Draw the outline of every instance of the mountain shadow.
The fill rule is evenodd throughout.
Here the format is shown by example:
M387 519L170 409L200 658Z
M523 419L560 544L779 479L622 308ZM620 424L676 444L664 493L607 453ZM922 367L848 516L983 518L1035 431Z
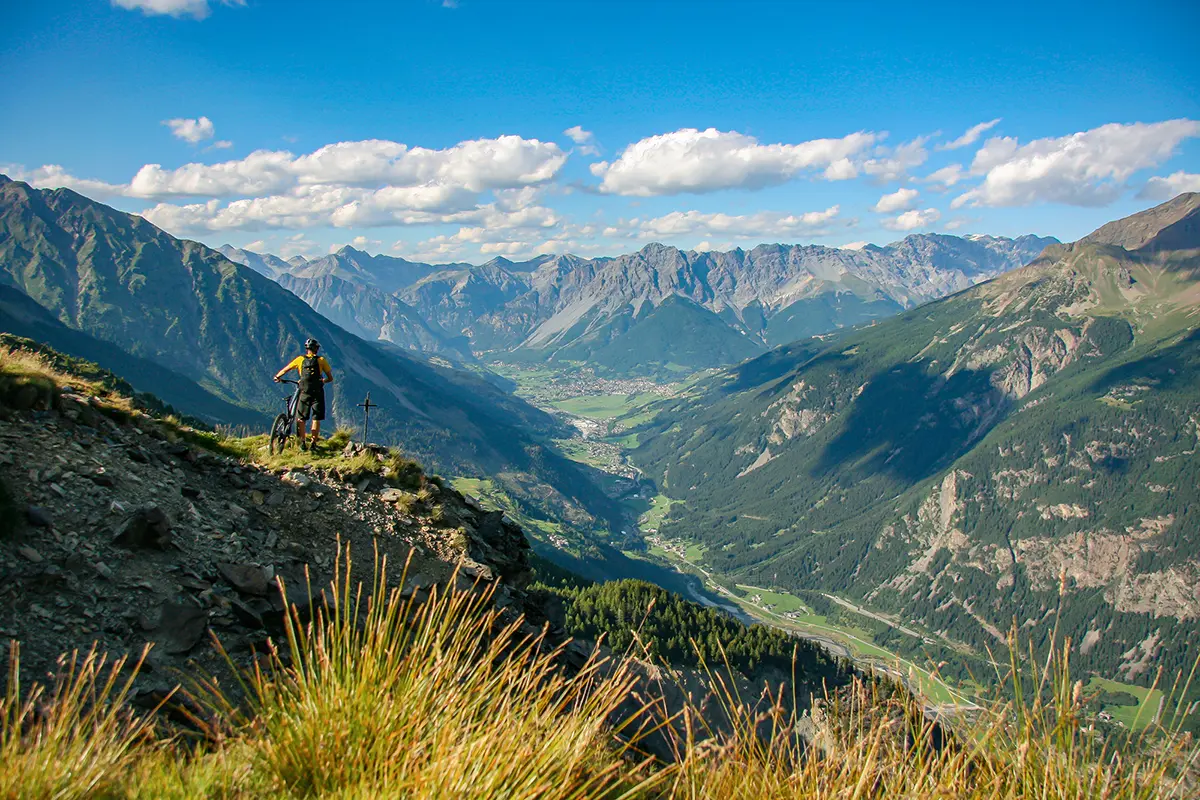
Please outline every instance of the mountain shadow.
M876 374L857 397L840 433L826 445L813 470L814 478L836 470L864 478L880 473L888 473L910 485L929 477L965 453L1004 416L1009 401L990 382L990 371L962 370L947 378L929 373L924 362L910 362Z
M1125 363L1108 371L1095 381L1091 388L1096 394L1104 394L1116 387L1126 384L1149 384L1160 391L1170 391L1195 387L1200 380L1200 328L1196 328L1178 342L1139 359Z
M147 392L176 407L211 424L220 423L261 427L267 424L268 416L262 412L233 404L214 394L183 374L167 368L147 359L132 355L116 346L65 326L40 305L18 290L0 284L0 331L14 334L46 344L63 353L90 361L127 379L138 391Z

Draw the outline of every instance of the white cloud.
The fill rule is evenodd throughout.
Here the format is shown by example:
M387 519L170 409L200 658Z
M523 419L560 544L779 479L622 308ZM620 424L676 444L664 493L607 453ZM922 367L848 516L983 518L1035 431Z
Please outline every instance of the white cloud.
M562 131L565 135L577 144L586 144L590 142L595 138L592 132L584 130L581 126L577 125Z
M1156 166L1173 156L1182 140L1200 136L1200 121L1177 119L1158 123L1107 124L1094 129L1058 138L1038 139L1022 146L1012 137L992 138L976 153L971 169L973 174L985 176L982 184L955 199L950 207L975 206L1020 206L1043 202L1054 202L1083 206L1101 206L1113 201L1124 191L1123 182L1139 170Z
M309 256L316 255L319 251L319 244L306 238L305 234L300 233L288 238L279 249L278 255L285 259L298 255L305 256Z
M961 148L975 143L983 134L998 124L1002 118L997 118L992 120L975 125L970 128L961 136L951 141L940 144L937 148L939 150L949 150Z
M929 154L924 146L929 137L922 136L897 146L893 149L879 148L874 157L862 163L862 171L882 183L905 179L910 170L925 163Z
M295 182L291 169L293 155L285 151L258 150L241 159L212 165L192 163L173 170L164 170L160 164L146 164L136 173L129 185L129 193L131 197L150 198L177 196L211 197L215 198L239 195L260 195L282 190Z
M260 195L306 185L389 187L430 187L430 191L462 190L475 193L491 189L515 188L551 180L566 161L566 155L556 144L524 139L518 136L502 136L496 139L471 140L442 150L413 147L400 143L380 140L335 143L298 158L288 151L258 150L242 159L209 165L194 162L173 170L165 170L158 164L148 164L140 169L130 184L130 196L149 198L176 196L209 197Z
M164 125L168 126L175 137L193 144L212 138L215 133L215 127L211 120L204 115L197 119L185 118L176 118L163 121Z
M941 218L940 212L932 207L924 210L909 210L893 218L881 221L882 226L889 229L899 231L909 231L928 227Z
M1190 174L1181 170L1165 177L1154 176L1150 178L1138 194L1138 198L1165 201L1185 192L1200 192L1200 174Z
M325 146L311 154L295 159L292 169L300 183L327 183L373 185L383 183L410 186L437 181L478 192L488 189L517 187L551 180L565 163L566 155L556 144L509 135L491 139L469 140L443 150L434 150L381 140L339 143Z
M227 149L232 148L234 142L227 140L220 140L214 142L208 146L207 150Z
M580 126L576 125L562 132L578 146L580 154L596 156L600 156L600 150L595 140L594 132L585 130Z
M48 165L32 172L13 169L16 178L28 177L40 186L72 186L93 195L117 195L150 200L193 197L201 201L180 205L161 202L142 213L150 221L174 232L292 228L462 223L483 218L490 206L482 204L485 191L494 194L495 208L508 214L535 204L543 183L554 178L568 157L558 145L512 135L468 141L438 151L382 140L335 143L298 157L287 151L258 150L243 158L212 164L190 163L172 170L153 163L141 167L128 184L120 185L75 178L58 166ZM182 129L189 137L205 117Z
M936 183L945 188L953 186L965 178L966 174L962 165L955 163L941 168L926 176L922 180L928 183Z
M141 10L146 16L167 15L176 17L191 16L197 19L205 19L210 13L208 0L112 0L114 6L129 10ZM245 5L241 0L226 0L226 4Z
M835 205L822 211L815 211L799 214L764 211L746 215L732 215L721 213L706 213L697 211L675 212L647 220L635 220L605 230L618 235L623 228L631 238L676 238L691 235L717 236L739 238L816 236L828 232L828 225L839 215L839 207Z
M18 165L3 165L0 170L14 180L23 181L36 188L54 189L59 188L68 188L95 198L107 198L124 194L127 187L124 185L108 183L103 181L79 178L72 175L62 166L50 164L28 172Z
M328 252L332 254L337 252L346 246L362 251L366 250L369 247L376 250L383 242L371 239L363 235L357 235L344 245L340 244L333 244L329 246Z
M882 213L889 213L909 208L919 195L919 190L908 188L902 188L893 193L883 195L870 210Z
M710 128L706 130L684 129L643 139L626 147L614 163L600 162L591 166L592 173L602 179L600 189L606 193L637 196L665 195L688 192L699 193L734 188L754 189L784 183L805 171L827 170L826 179L842 179L853 176L849 160L874 144L878 137L875 133L859 132L837 139L820 139L794 144L761 145L753 136Z

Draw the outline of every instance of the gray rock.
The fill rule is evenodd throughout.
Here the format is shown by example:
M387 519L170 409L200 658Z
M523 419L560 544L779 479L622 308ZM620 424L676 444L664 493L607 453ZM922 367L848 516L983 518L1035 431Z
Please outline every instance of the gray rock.
M87 476L92 482L101 487L110 488L116 486L116 480L111 474L101 471Z
M243 593L260 596L266 596L273 582L273 573L264 567L254 564L218 563L218 569L222 575L234 588Z
M43 561L43 558L37 550L29 546L22 546L17 549L19 554L26 559L34 563L39 563Z
M313 485L313 479L304 473L296 471L286 472L282 477L282 480L300 488L307 488Z
M166 602L161 606L155 628L155 641L166 653L176 655L187 653L195 647L203 637L208 626L208 615L204 610L193 606Z
M45 528L53 528L53 520L49 512L44 508L37 506L29 506L26 510L26 518L31 526Z
M135 512L122 523L113 539L114 544L131 549L146 548L165 549L171 540L171 527L170 520L162 510L156 506L148 506Z

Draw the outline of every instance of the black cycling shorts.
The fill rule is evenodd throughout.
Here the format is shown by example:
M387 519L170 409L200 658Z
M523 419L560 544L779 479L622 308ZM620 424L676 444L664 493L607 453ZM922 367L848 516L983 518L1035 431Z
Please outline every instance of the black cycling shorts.
M325 420L325 402L324 391L322 390L314 394L301 394L298 399L296 411L296 419L306 421L310 418L320 421Z

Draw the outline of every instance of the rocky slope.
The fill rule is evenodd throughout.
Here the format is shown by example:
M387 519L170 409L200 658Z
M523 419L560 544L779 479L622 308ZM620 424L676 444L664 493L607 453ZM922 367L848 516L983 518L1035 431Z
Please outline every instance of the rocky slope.
M370 583L376 563L386 562L390 586L417 605L450 589L486 594L502 625L556 650L558 667L575 673L592 659L596 641L568 639L566 608L561 594L528 586L533 573L525 534L500 511L485 509L389 449L350 441L325 444L319 454L291 454L292 465L272 468L260 440L234 440L192 429L145 411L128 396L104 387L124 382L87 364L85 373L60 370L65 358L50 351L39 361L26 344L9 338L0 347L0 659L7 663L18 645L23 688L61 673L61 657L93 650L113 658L145 659L130 696L135 706L155 710L164 700L167 719L189 726L202 711L187 694L196 680L214 680L235 703L240 695L238 671L252 670L261 655L286 645L284 615L289 604L302 620L323 603L330 580L347 567L338 554L350 552L355 580ZM679 716L685 707L705 717L705 738L730 726L727 694L732 685L751 713L764 712L781 696L803 711L828 692L843 692L858 673L815 645L803 645L791 670L760 666L751 673L723 673L720 681L692 667L632 659L630 695L613 720L639 715L650 702L679 736L688 734ZM662 730L639 745L668 761L676 754ZM600 647L600 674L611 674L627 657ZM712 612L676 599L675 611L706 619ZM740 628L743 641L763 641L768 636L723 619L725 626ZM609 626L629 638L624 618Z
M310 281L327 278L345 281L299 292L316 308L332 308L341 294L363 293L370 289L398 297L431 325L468 339L473 350L538 359L580 360L620 373L662 372L668 364L689 370L733 363L777 344L889 316L905 308L957 291L1030 261L1055 239L1025 236L1014 239L980 236L914 235L886 247L869 246L857 251L815 246L762 245L749 251L694 252L656 244L617 258L542 257L522 264L498 258L483 265L424 265L347 248L291 269L289 275ZM383 296L375 295L370 303L357 304L354 311L370 332L384 313ZM691 352L679 352L674 345L685 339L696 344ZM659 311L670 300L670 310Z
M945 644L979 654L999 646L1011 623L1041 642L1054 625L1079 644L1081 663L1108 676L1148 681L1155 666L1184 669L1200 637L1198 479L1195 454L1200 438L1200 196L1190 195L1106 227L1075 244L1051 246L1029 266L867 329L782 347L715 378L693 396L678 400L641 432L635 459L679 504L661 531L705 543L709 565L750 584L845 593L918 622Z
M209 635L214 634L238 664L247 664L252 650L281 633L282 605L278 583L282 579L293 602L307 603L306 573L317 591L330 579L339 541L350 547L362 579L369 579L374 551L387 558L396 579L407 562L406 592L454 581L461 587L498 583L497 603L527 616L532 632L547 617L523 590L529 577L528 544L518 526L411 468L400 471L368 464L390 458L386 450L349 443L344 458L325 459L331 468L268 469L224 453L218 441L129 408L122 400L96 394L95 387L69 380L51 388L43 382L28 392L7 384L0 396L0 479L9 529L0 539L1 639L21 641L21 664L28 680L48 673L59 654L92 645L115 656L154 645L140 690L152 700L178 677L172 670L199 666L201 671L228 675Z
M281 393L270 377L298 352L307 336L319 338L338 378L331 387L332 425L359 420L356 406L368 392L381 409L372 421L380 440L397 445L449 474L488 475L511 481L511 492L566 517L589 520L613 514L612 503L592 484L586 469L543 445L547 438L564 434L561 424L497 386L469 372L362 339L347 332L275 282L198 243L174 238L137 216L124 213L66 190L38 191L23 183L0 178L0 283L26 294L62 325L130 355L186 375L203 390L232 405L270 414L282 406Z

